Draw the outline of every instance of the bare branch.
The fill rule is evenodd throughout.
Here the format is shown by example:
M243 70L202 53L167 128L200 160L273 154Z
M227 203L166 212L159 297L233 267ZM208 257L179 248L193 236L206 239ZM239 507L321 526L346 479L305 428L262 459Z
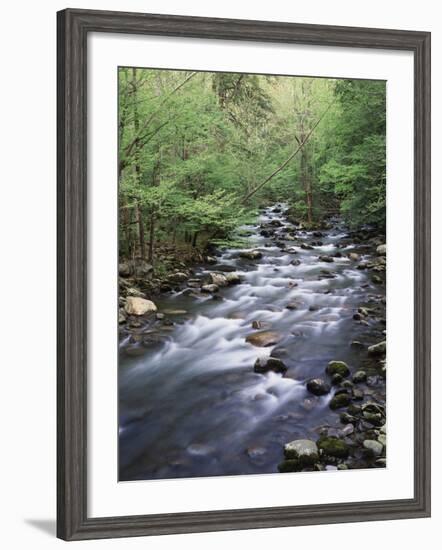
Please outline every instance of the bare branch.
M244 203L267 183L275 176L286 167L289 163L297 154L303 147L307 142L313 133L316 128L329 110L333 103L332 101L328 106L299 145L297 149L271 174L262 182L253 189L243 198L242 202Z

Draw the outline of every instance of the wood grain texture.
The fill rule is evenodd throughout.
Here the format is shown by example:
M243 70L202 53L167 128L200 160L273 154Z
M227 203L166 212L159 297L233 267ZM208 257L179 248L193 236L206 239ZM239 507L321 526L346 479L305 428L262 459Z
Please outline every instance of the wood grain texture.
M57 150L57 242L58 285L57 296L57 536L65 540L73 540L243 529L421 517L430 516L430 34L425 32L312 25L83 10L72 9L58 12L57 51L57 119L58 125ZM87 518L87 218L87 33L92 31L197 38L239 40L405 50L414 52L415 78L415 311L415 392L414 499L316 505L97 518Z

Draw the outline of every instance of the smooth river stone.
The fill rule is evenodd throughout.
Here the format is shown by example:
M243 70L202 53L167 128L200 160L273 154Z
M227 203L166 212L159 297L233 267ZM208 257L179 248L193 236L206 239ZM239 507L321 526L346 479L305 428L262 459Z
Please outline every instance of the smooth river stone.
M144 299L144 298L128 296L126 301L125 308L126 313L130 315L143 315L147 313L157 312L157 307L152 301Z
M274 345L280 341L282 337L279 333L272 331L263 331L261 332L257 332L250 334L246 337L246 341L251 344L258 347L264 347Z

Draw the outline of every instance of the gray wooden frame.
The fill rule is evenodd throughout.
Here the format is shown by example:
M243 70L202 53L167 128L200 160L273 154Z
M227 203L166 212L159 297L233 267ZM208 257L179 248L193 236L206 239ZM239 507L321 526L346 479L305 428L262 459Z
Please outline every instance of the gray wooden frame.
M57 13L58 81L58 193L58 260L57 445L58 449L57 472L57 536L66 540L152 535L392 519L426 517L430 515L430 33L423 32L191 17L68 9ZM415 219L415 291L414 331L415 353L414 498L397 500L164 514L91 518L87 516L87 229L86 221L87 175L86 155L87 151L87 36L89 32L102 32L321 45L406 50L414 53L415 133L414 215Z

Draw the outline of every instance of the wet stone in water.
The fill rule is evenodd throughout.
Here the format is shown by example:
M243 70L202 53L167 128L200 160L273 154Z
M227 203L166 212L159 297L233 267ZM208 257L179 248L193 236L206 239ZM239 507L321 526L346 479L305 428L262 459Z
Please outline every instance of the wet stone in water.
M287 370L287 366L280 359L272 357L267 357L265 358L258 358L254 365L254 371L258 373L265 373L271 371L279 373L285 373Z
M307 388L309 392L313 394L318 396L325 395L329 393L331 389L330 385L323 380L324 379L317 378L316 379L312 379L307 382Z

